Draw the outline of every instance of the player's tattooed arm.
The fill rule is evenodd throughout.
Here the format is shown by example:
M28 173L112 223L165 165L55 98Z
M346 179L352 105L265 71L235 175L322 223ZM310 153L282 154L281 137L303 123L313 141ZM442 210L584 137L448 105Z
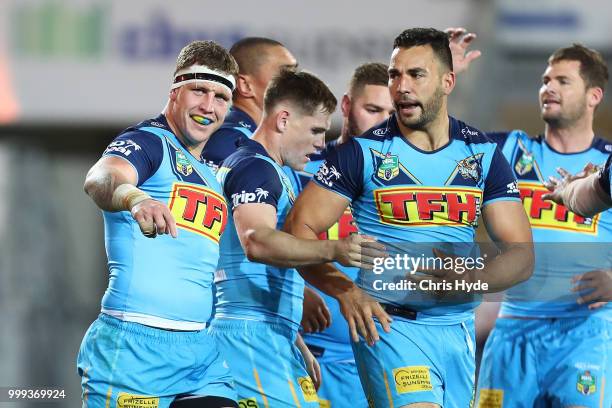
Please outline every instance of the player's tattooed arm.
M358 342L360 334L371 345L380 338L376 328L374 318L378 320L386 332L390 331L391 318L377 302L355 285L351 279L329 263L313 266L307 266L299 268L300 273L311 284L339 301L342 314L347 321L353 341ZM309 183L296 201L285 222L284 229L297 237L315 241L319 234L327 229L340 218L348 204L348 200L333 192L323 188L314 183ZM361 248L361 261L365 265L373 263L373 258L385 256L384 247L370 238L359 235L352 235L353 245ZM369 248L363 247L363 242L371 246ZM319 204L325 202L325 207Z
M133 166L123 158L115 156L103 156L89 171L85 179L84 189L100 209L111 212L122 211L130 211L133 217L138 223L143 234L149 237L154 237L158 234L171 234L173 238L177 236L176 224L167 206L160 202L153 199L147 194L136 187L138 176Z

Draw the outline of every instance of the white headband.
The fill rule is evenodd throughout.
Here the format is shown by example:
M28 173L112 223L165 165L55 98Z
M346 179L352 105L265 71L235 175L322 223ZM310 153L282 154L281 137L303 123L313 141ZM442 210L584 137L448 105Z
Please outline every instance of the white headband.
M202 65L193 65L179 71L175 74L174 81L170 89L174 89L186 84L199 81L212 82L226 87L231 93L235 87L235 80L233 75L228 75L218 71L214 70Z

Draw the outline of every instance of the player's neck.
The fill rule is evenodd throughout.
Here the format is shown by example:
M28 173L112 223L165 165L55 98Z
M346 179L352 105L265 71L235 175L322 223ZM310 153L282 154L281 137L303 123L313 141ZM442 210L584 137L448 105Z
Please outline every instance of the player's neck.
M351 137L349 134L349 129L348 122L345 118L339 137L335 140L337 140L337 144L341 144L347 142Z
M434 151L448 144L449 140L449 130L450 122L446 110L441 110L439 115L433 121L426 125L424 129L412 129L403 125L398 118L398 125L403 136L412 144L418 148L425 151Z
M562 153L574 153L587 150L592 144L594 138L594 134L592 126L592 121L583 119L568 126L562 127L557 127L547 124L545 127L545 140L555 150Z
M253 140L261 144L264 148L269 156L280 166L284 165L280 151L280 138L282 135L276 133L272 130L266 127L266 125L263 121L253 134L252 140Z
M257 105L257 104L253 98L246 99L240 98L236 98L234 101L234 107L239 109L248 115L253 121L257 125L260 123L263 115L263 111L261 107Z

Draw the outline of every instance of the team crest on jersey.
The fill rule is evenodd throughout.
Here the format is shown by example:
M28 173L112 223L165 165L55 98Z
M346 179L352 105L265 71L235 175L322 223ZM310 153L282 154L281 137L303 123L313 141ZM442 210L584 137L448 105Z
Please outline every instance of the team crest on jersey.
M578 375L577 382L577 391L583 395L587 396L596 393L596 377L592 376L588 370Z
M483 153L478 153L478 154L467 157L458 162L456 168L458 172L464 179L468 180L472 180L477 185L479 184L482 177L482 161Z
M189 176L193 171L193 167L190 161L189 160L182 151L178 150L176 152L176 169L177 171L185 176Z
M524 151L519 159L515 165L515 170L518 175L522 176L528 173L533 169L534 161L534 157L531 153Z
M228 215L228 211L226 202L224 198L212 189L198 185L183 183L174 183L173 186L170 201L168 206L176 222L176 226L204 236L218 243L227 223Z
M397 155L392 155L389 152L382 160L378 168L377 175L382 180L388 181L396 177L399 173L399 160Z
M532 228L538 228L567 231L579 232L593 235L597 235L599 221L601 214L597 214L592 218L585 218L570 211L562 205L557 204L550 200L544 200L543 196L549 192L541 183L533 182L519 181L518 185L521 199Z

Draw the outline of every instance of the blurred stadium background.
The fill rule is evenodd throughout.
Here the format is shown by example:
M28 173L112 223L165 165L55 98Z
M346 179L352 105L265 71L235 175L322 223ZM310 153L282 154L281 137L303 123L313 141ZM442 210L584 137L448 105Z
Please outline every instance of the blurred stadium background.
M283 2L279 0L218 2L189 0L166 1L158 0L1 0L0 13L0 386L27 388L50 386L66 390L67 400L49 406L79 406L80 386L75 367L76 353L85 330L98 313L100 300L107 282L101 214L81 190L86 170L95 162L108 142L124 127L157 114L164 105L177 52L192 39L212 39L228 47L243 36L269 36L283 42L299 60L300 66L317 74L329 83L340 98L354 68L365 61L388 61L394 36L405 28L415 26L463 26L479 34L475 46L484 53L468 73L459 76L459 84L450 101L450 113L484 130L522 128L535 135L543 130L538 114L537 93L548 55L555 49L579 41L602 52L610 62L612 55L612 4L607 0L419 0L405 1L319 0ZM612 135L612 109L609 96L597 114L596 130L601 136ZM337 114L332 136L338 132L341 123ZM28 406L0 402L0 406Z

